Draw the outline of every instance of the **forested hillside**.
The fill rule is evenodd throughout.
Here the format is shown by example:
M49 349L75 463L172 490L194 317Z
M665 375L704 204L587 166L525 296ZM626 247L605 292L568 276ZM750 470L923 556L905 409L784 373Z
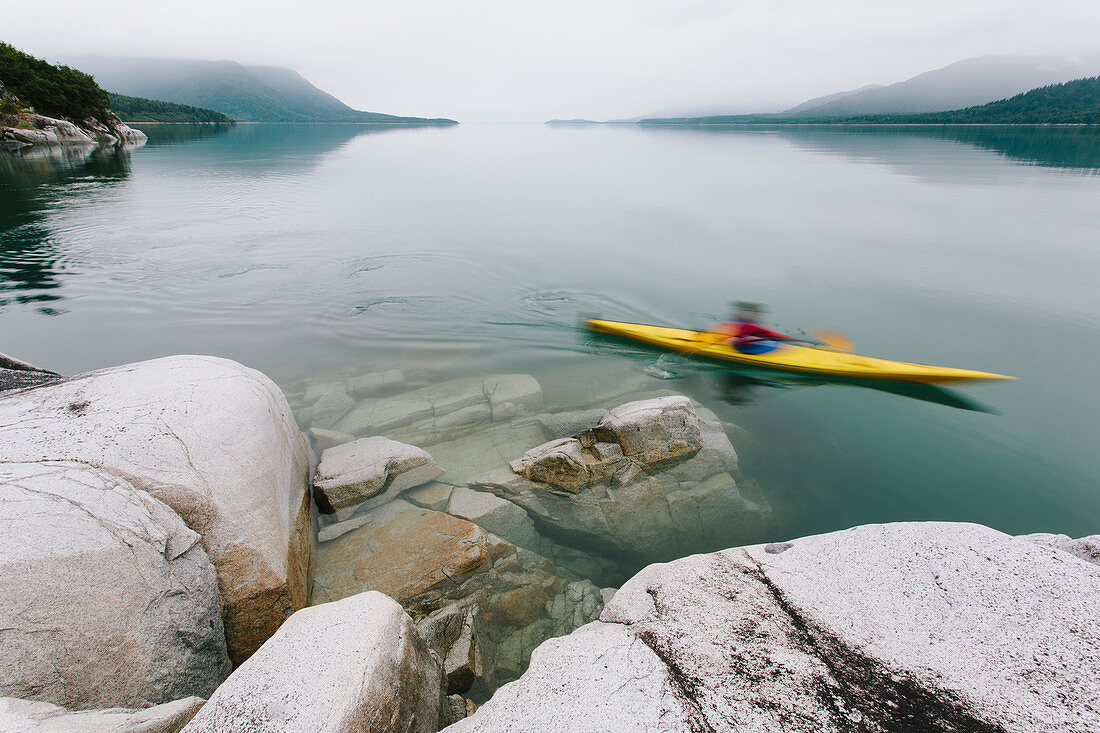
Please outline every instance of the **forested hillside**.
M81 121L91 117L104 120L109 116L109 100L107 92L102 89L90 75L64 65L54 65L30 55L6 43L0 42L0 80L8 93L16 95L22 104L31 106L40 114L52 117L63 117L75 121Z
M195 123L212 123L233 124L233 120L227 116L215 111L193 106L110 93L110 107L123 121L130 122Z

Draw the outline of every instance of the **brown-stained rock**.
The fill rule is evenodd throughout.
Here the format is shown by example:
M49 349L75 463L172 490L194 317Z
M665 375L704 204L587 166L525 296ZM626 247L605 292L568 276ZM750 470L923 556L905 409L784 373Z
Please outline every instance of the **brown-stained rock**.
M308 495L309 449L280 390L266 376L231 361L211 357L176 356L96 371L27 391L0 395L0 426L6 437L0 444L0 461L73 460L120 477L170 506L200 538L217 572L226 636L234 663L240 664L291 612L307 603L313 517Z

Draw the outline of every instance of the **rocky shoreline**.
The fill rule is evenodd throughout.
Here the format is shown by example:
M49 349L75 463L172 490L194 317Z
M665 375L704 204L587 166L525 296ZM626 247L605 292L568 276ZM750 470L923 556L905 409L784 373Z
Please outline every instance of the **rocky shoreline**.
M541 383L527 374L503 374L443 380L391 370L326 376L280 387L259 372L213 357L169 357L65 378L0 355L0 644L0 731L339 731L654 730L832 730L1085 731L1099 728L1100 620L1090 601L1100 589L1100 539L1037 535L1015 538L978 525L928 522L865 526L786 542L711 551L729 536L765 538L772 514L765 492L741 474L732 427L696 402L640 375L563 373Z

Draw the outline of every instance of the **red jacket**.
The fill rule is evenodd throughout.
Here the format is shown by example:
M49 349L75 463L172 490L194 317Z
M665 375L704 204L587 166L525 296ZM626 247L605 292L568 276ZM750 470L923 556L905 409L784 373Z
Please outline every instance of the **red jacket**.
M766 328L754 323L748 322L726 321L721 326L721 331L740 341L752 341L765 339L778 340L796 340L792 337Z

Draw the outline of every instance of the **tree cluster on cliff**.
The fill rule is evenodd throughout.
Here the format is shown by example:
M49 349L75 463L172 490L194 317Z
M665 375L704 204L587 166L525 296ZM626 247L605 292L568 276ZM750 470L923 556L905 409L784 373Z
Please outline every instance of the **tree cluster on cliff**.
M207 123L233 124L234 120L224 114L204 108L113 93L109 93L111 109L124 121L129 122Z
M0 78L8 92L18 97L22 103L32 106L38 113L53 117L61 117L76 121L82 121L91 117L103 120L108 118L110 106L107 92L98 86L92 76L64 65L54 65L25 53L9 44L0 42Z

